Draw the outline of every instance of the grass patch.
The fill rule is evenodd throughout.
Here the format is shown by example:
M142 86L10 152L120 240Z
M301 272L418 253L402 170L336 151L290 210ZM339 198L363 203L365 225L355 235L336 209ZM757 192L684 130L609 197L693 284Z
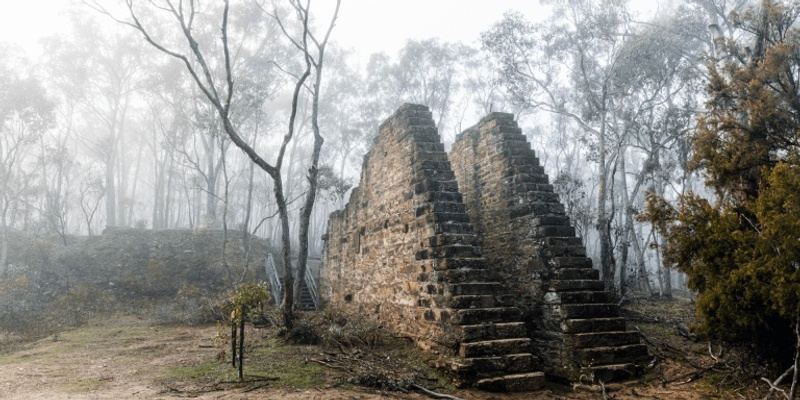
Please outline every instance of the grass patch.
M78 379L64 386L65 391L73 393L82 393L94 391L101 389L104 385L103 382L98 379Z
M325 381L325 368L317 363L306 361L305 353L313 353L312 347L300 346L289 346L276 339L268 339L247 348L245 352L244 375L245 381L276 380L270 386L300 389L306 389L321 386ZM237 369L231 366L229 353L224 361L210 360L187 366L179 366L167 368L166 372L168 377L173 380L208 382L232 382L237 381Z
M187 366L180 366L170 367L166 369L167 376L172 380L189 380L212 381L226 381L236 379L236 371L231 367L229 363L223 363L216 361L204 361L198 364Z

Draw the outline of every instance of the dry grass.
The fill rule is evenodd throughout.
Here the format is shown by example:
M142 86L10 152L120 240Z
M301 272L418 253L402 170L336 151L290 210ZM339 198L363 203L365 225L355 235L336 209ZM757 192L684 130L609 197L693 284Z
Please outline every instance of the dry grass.
M320 345L286 345L280 330L273 328L256 329L248 326L244 382L238 382L228 359L227 346L217 340L219 332L217 326L153 326L143 319L120 317L92 321L86 326L0 352L0 394L10 399L107 398L238 398L327 399L429 398L412 390L412 383L465 399L588 399L603 398L600 386L568 386L552 384L538 393L498 394L456 389L435 370L431 369L418 348L407 340L394 338L362 323L330 329L331 315L313 314L305 316L322 341ZM763 387L751 381L745 387L725 380L732 373L724 368L705 369L714 364L706 343L681 336L675 326L680 324L691 325L693 314L691 302L684 299L666 301L647 299L626 305L624 312L630 319L629 328L640 330L656 360L651 369L639 380L605 385L607 396L614 399L658 399L763 398Z

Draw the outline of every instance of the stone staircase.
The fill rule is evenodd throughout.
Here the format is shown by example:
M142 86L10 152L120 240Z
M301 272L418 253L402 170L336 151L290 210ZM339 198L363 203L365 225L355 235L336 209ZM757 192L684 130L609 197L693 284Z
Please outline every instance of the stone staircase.
M646 346L640 343L638 332L628 331L619 309L587 254L581 238L577 237L558 195L526 138L511 114L492 113L477 125L460 134L451 152L451 159L458 163L459 185L464 187L473 221L483 234L483 246L492 265L512 264L513 268L499 271L498 278L516 293L524 293L527 288L536 288L529 305L519 298L515 304L526 312L529 336L533 341L532 351L542 360L542 369L553 378L575 381L609 381L629 378L640 374L642 363L649 360ZM507 209L508 221L492 213L495 208Z
M433 235L426 240L423 247L414 257L418 260L430 260L433 270L427 280L440 285L439 301L451 314L445 320L455 328L458 341L456 354L443 358L441 366L449 368L459 386L471 386L490 391L531 391L542 387L545 377L532 353L532 341L528 336L520 309L510 305L507 288L495 281L487 268L487 261L482 255L453 172L427 108L414 113L409 113L409 128L417 148L413 165L415 193L426 203L416 209L416 216L433 225Z
M581 239L576 237L566 218L549 217L537 232L544 237L544 255L549 258L552 270L550 278L546 283L543 310L543 323L536 335L536 340L548 354L545 359L561 361L545 367L548 372L560 377L574 380L609 381L628 379L641 374L643 365L649 358L646 346L641 343L638 332L628 331L618 304L613 302L613 295L606 290L604 283L599 277L599 271L592 268L592 260L588 258Z
M507 289L499 283L493 282L486 267L486 260L481 257L463 257L444 260L445 270L440 271L447 282L445 289L453 314L450 319L461 339L458 346L457 357L448 360L447 365L454 375L458 385L468 383L482 390L503 392L507 391L516 392L537 390L544 384L545 376L540 370L540 364L532 353L532 340L528 337L521 311L509 301ZM479 253L479 247L469 246L474 252Z

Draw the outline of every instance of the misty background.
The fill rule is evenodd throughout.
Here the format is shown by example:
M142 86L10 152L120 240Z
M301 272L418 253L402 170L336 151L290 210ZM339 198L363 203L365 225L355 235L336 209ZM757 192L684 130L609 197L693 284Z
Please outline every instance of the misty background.
M309 221L309 254L319 256L328 213L344 206L379 124L405 101L429 106L446 147L462 131L493 110L514 113L566 206L567 212L597 265L610 265L605 275L619 288L667 295L683 286L683 277L662 264L656 246L663 240L645 223L635 220L648 191L670 198L689 191L703 192L702 178L686 170L695 118L704 111L706 65L715 58L715 40L735 39L729 12L747 7L745 0L694 0L666 3L615 1L404 2L399 4L344 0L328 46L319 95L319 129L325 140L319 160L318 196ZM0 270L9 271L8 248L10 234L55 239L62 246L100 234L108 228L223 230L254 236L275 247L280 244L280 224L272 180L229 140L217 114L181 64L148 44L141 33L113 19L131 20L123 1L49 2L42 0L4 6L0 66L0 241ZM282 17L290 34L299 28L288 7L277 2L232 1L228 27L235 87L230 119L245 141L267 160L275 160L287 128L293 87L305 62L270 13ZM313 144L310 82L298 100L296 133L287 146L281 174L290 217L290 237L295 241ZM221 4L203 1L192 30L216 78L224 77L220 31ZM165 44L182 46L179 28L157 8L136 3L149 31ZM312 2L310 28L322 33L331 17L334 2Z

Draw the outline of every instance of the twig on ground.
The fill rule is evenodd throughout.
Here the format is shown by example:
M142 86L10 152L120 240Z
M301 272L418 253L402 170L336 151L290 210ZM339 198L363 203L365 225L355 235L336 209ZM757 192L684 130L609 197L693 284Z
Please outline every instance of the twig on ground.
M765 382L771 387L764 399L767 400L771 398L773 392L777 391L781 393L788 399L789 397L788 393L778 387L779 384L794 371L794 366L790 366L787 370L774 381L770 381L764 377L759 378Z
M713 360L714 358L715 363L720 363L720 359L724 353L724 349L721 344L720 346L720 350L718 355L714 355L711 342L708 342L708 351Z
M331 364L321 360L315 359L310 359L310 361L312 361L327 367L329 368L342 370L348 372L353 372L351 369L341 365L337 365Z
M411 384L410 387L420 391L429 396L433 398L439 399L458 400L463 400L461 398L447 394L437 393L423 387L417 384Z
M598 383L601 389L601 392L603 400L609 400L604 382L601 380L599 380Z
M715 364L697 371L682 375L680 377L670 380L664 382L664 384L668 384L673 383L688 377L686 381L676 383L679 385L682 385L690 383L698 379L703 375L708 372L718 367L720 365L715 363Z
M270 384L269 383L265 383L265 384L249 387L243 390L243 392L249 392L260 389L266 387L270 386Z

